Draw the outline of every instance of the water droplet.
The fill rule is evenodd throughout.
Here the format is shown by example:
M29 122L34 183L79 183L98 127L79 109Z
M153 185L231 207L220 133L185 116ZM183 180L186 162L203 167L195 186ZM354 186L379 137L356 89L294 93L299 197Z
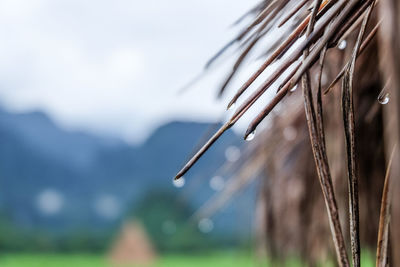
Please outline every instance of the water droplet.
M339 46L337 46L339 50L344 50L347 46L347 41L346 40L342 40L338 45Z
M62 209L64 205L64 198L62 194L57 190L49 188L48 188L39 193L39 194L36 199L37 205L38 208L41 213L45 215L54 215L60 212L61 212Z
M174 178L173 183L173 185L178 188L180 188L184 186L185 184L185 179L186 178L182 177L176 180Z
M208 233L212 231L214 227L214 224L212 220L208 218L204 218L199 221L198 226L199 230L203 233Z
M295 92L298 86L297 84L293 86L290 90L290 92Z
M326 73L323 72L321 76L321 84L322 86L326 86L328 82L328 78Z
M171 220L167 220L162 223L162 229L163 233L168 234L166 235L171 235L175 233L177 228L175 222Z
M234 146L229 146L225 151L225 157L227 161L231 162L235 162L240 158L241 154L240 149L238 147Z
M388 103L390 99L389 94L390 93L382 93L384 94L380 94L378 97L378 101L379 103L384 105Z
M246 141L250 141L254 139L256 132L257 131L254 131L252 132L248 135L247 136L245 139Z
M229 106L228 106L227 110L231 110L235 108L236 104L235 102L233 103Z
M321 78L321 84L322 86L326 86L328 82L328 78L326 73L322 72L321 75L320 80ZM314 78L315 83L318 84L319 82L319 75L315 75Z
M297 136L297 132L296 128L295 128L292 126L287 126L289 127L285 127L283 131L283 135L285 139L289 141L293 141L296 137Z
M97 199L94 204L94 208L96 213L100 216L105 219L111 220L116 219L118 218L122 211L122 208L120 200L119 201L118 196L110 194L104 194L97 198Z
M211 178L209 184L212 189L216 191L220 191L224 188L225 184L225 181L223 177L219 176L215 176Z

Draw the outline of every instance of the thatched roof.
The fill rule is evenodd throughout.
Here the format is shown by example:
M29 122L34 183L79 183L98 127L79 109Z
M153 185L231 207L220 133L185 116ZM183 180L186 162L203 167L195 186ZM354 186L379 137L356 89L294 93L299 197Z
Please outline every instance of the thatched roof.
M266 58L259 68L240 87L227 105L228 110L240 100L241 104L230 118L198 151L178 173L175 179L182 177L223 133L233 126L267 90L274 87L278 89L275 95L250 123L244 137L246 139L252 138L256 129L278 104L287 98L294 97L300 98L304 106L311 147L329 218L338 262L340 266L350 266L339 219L338 207L333 187L326 147L325 132L323 121L324 107L322 96L329 93L340 80L342 89L341 99L345 149L345 156L347 160L347 170L349 194L351 245L353 266L360 266L358 181L353 88L357 57L364 52L376 35L381 24L388 26L381 34L384 46L389 49L384 54L389 63L383 67L386 84L377 96L380 103L385 105L389 100L389 91L400 84L399 79L400 69L397 54L399 44L398 37L393 37L400 33L398 25L398 7L395 1L388 1L380 7L380 13L374 8L378 1L370 0L316 0L312 1L266 0L257 5L237 21L239 22L245 17L253 17L252 22L214 56L206 65L206 69L231 46L238 46L240 51L231 70L219 91L220 96L225 93L227 87L243 65L256 44L262 43L273 34L274 42L265 49L260 56ZM346 49L351 52L347 61L329 85L325 86L322 81L326 55L332 49ZM244 92L248 91L265 70L274 63L278 66L248 98L242 100ZM262 164L253 159L246 168L255 169L262 168ZM397 97L395 92L394 115L397 123L399 113ZM292 93L298 85L302 87L303 97ZM380 234L379 244L387 243L387 233L386 238ZM398 130L396 125L393 131L394 140L398 140ZM387 231L388 221L382 220L383 231ZM221 194L226 199L232 193L228 190ZM386 255L385 245L377 250ZM387 209L383 209L383 218L387 217ZM239 185L232 183L230 191ZM392 141L389 149L394 151ZM311 73L315 75L316 79L311 79ZM209 212L206 207L202 212ZM352 47L348 46L346 42L351 43ZM210 211L216 207L208 207ZM386 18L382 15L391 14ZM278 27L284 30L277 31ZM380 260L385 261L381 255Z

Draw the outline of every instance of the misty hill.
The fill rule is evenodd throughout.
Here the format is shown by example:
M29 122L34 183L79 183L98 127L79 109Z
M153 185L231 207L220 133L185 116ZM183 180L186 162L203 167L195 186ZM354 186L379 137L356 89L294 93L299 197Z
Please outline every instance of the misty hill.
M46 114L39 112L17 114L0 110L0 211L13 225L27 229L44 229L56 232L64 232L72 229L99 228L110 227L120 222L123 217L134 209L135 205L149 193L155 190L170 191L179 196L185 193L186 187L178 190L172 186L172 178L192 152L201 137L209 130L210 124L190 122L172 122L159 127L141 146L133 146L116 139L95 136L84 132L66 131L54 123ZM209 187L207 181L225 160L225 149L230 146L240 144L239 138L232 132L228 132L187 175L187 188L197 186L195 194L185 198L195 210L214 193ZM236 210L232 208L220 216L220 220L231 225L223 229L234 229ZM248 194L244 197L251 200L253 196Z

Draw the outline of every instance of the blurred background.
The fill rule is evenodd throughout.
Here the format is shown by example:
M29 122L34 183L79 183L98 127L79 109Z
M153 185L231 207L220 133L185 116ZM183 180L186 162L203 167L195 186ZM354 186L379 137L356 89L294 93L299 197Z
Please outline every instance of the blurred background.
M246 156L241 123L221 139L183 180L173 183L172 178L205 135L225 119L226 97L216 101L216 91L227 68L223 66L197 80L207 59L236 34L239 26L232 27L233 22L258 1L221 0L189 1L86 0L1 0L0 5L0 137L0 266L107 266L122 263L165 266L254 266L253 250L254 214L258 183L252 179L221 203L219 212L204 212L204 206L227 185L227 181L235 170L232 166ZM180 92L192 78L198 81L185 93Z

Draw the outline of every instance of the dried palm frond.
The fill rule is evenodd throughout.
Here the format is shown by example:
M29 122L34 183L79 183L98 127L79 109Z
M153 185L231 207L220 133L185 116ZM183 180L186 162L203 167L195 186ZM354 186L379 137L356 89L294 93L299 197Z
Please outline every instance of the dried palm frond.
M394 147L389 160L386 173L383 192L382 196L381 207L378 236L376 258L376 267L384 267L388 265L388 256L389 234L390 214L392 189L391 180L391 168L394 155L395 151Z
M246 91L253 90L252 94L244 100L227 122L220 127L215 133L194 155L177 174L175 179L179 179L190 169L221 135L229 129L272 87L278 88L277 93L250 123L244 137L246 139L253 136L257 127L271 112L279 104L288 96L300 97L290 92L301 82L303 92L305 112L314 160L324 198L339 266L350 266L347 255L339 217L339 211L335 194L326 145L323 116L325 104L322 100L322 95L326 95L342 77L342 106L344 133L346 146L349 202L349 214L352 260L352 266L360 266L359 198L356 143L356 118L353 101L353 79L356 67L356 60L372 41L382 23L372 19L373 27L368 26L369 18L377 15L372 13L377 0L318 0L312 1L311 9L307 7L310 1L266 0L249 11L245 16L254 16L254 20L233 40L220 50L206 65L207 70L229 47L238 44L240 52L231 70L219 91L219 95L223 94L234 77L238 73L256 44L263 42L265 37L277 33L276 29L283 26L287 29L274 39L281 40L272 52L267 49L266 59L252 75L238 89L228 104L228 109L238 102ZM354 40L354 47L349 60L340 71L332 77L335 77L328 87L323 90L322 79L326 55L337 45L342 43L346 39ZM209 203L220 203L215 206L207 205L199 213L212 213L235 191L240 181L246 180L250 176L238 175L237 181L219 197ZM276 63L276 69L263 80L262 75L271 65ZM261 80L261 85L255 89L250 88L257 80ZM316 72L317 82L313 82L310 75ZM290 26L288 21L298 21L297 26ZM358 32L357 38L354 38L354 32ZM377 108L370 110L375 110L373 114L377 114ZM289 107L284 106L282 113ZM316 95L312 90L316 87Z
M345 72L342 85L342 106L343 118L345 133L345 140L347 151L347 156L349 195L350 227L351 244L353 260L353 266L360 266L360 249L359 222L359 213L358 180L357 167L356 165L357 159L355 139L355 125L353 97L353 80L356 58L359 52L363 36L374 4L372 4L368 9L364 18L360 30L353 52L350 63Z
M287 56L287 57L267 80L240 106L227 123L223 125L185 166L176 176L177 179L185 174L190 168L204 153L225 131L233 126L242 116L265 92L277 79L287 69L297 61L302 55L303 49L311 49L310 55L305 58L296 72L292 72L292 77L282 88L277 95L271 102L273 107L280 102L289 90L297 84L303 74L317 59L324 46L330 47L337 36L334 35L341 29L341 26L348 28L351 26L346 23L348 19L352 20L354 14L365 11L367 7L372 5L374 1L368 0L364 1L360 0L356 1L330 1L326 0L321 5L319 9L320 17L316 16L317 21L317 25L311 35L301 42L295 50ZM303 35L304 29L308 24L310 16L307 16L300 25L290 34L288 39L281 45L243 85L238 91L228 106L232 106L242 94L277 57L282 53L287 53L289 47L291 47L296 39ZM258 24L261 18L269 20L265 15L263 9L251 25L253 27ZM260 121L270 112L261 112L259 116L255 121ZM235 40L239 41L243 38L243 34L250 32L247 30ZM253 131L256 124L252 123L249 129ZM270 10L270 5L265 8ZM273 18L276 19L275 11ZM281 5L276 6L281 8Z

